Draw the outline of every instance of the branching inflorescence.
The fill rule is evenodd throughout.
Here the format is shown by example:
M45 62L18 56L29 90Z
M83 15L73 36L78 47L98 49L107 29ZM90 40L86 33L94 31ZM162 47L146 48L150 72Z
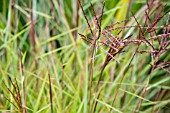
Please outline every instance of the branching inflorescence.
M120 62L115 58L116 55L121 53L124 52L123 49L130 45L135 44L139 47L137 49L135 53L136 54L141 54L146 53L150 55L151 57L151 61L152 71L157 71L155 70L162 69L166 71L166 72L170 74L170 71L166 68L170 66L170 62L160 60L161 56L165 53L169 51L170 51L169 45L170 43L169 36L170 38L170 24L169 26L170 18L170 10L166 11L166 12L162 14L162 12L164 12L165 8L165 6L161 5L160 2L151 3L153 2L147 4L148 7L144 14L142 22L138 22L138 20L132 12L133 17L124 20L107 26L101 31L101 26L102 16L98 19L95 12L92 3L91 6L92 10L94 14L95 20L94 24L95 23L97 24L98 34L96 37L94 34L92 28L91 28L83 9L81 5L81 7L84 15L88 24L91 34L93 38L89 38L83 34L79 34L82 38L83 39L88 42L93 46L98 42L97 48L100 48L101 46L105 46L109 47L109 50L105 53L107 53L104 63L99 76L98 82L95 88L96 93L98 90L99 85L102 78L103 72L105 68L112 59L116 61L116 62ZM135 32L140 31L139 32L137 36L133 34L133 33L128 36L124 37L126 32L122 32L122 31L126 31L131 28L133 28L137 31ZM132 21L135 21L137 25L128 25L124 24L124 26L117 26L123 23L127 23L128 22L133 20L131 19L135 19ZM151 12L151 10L154 6L156 3L155 10ZM101 15L103 15L104 9L104 4L103 6ZM148 49L146 49L140 48L142 44L146 48ZM105 40L104 41L99 38L103 38L104 36ZM167 20L165 22L165 16L167 17L168 16ZM96 108L97 104L97 102L96 102L94 110ZM115 33L113 34L114 31L117 31L116 36ZM162 24L160 26L159 24L162 20Z

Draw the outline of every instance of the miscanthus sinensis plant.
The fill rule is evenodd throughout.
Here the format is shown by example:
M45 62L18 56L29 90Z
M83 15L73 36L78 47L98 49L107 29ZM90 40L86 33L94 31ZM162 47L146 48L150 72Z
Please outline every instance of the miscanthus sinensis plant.
M169 13L170 5L168 0L78 0L0 0L0 91L0 112L43 113L107 113L111 112L126 113L163 113L170 112L170 75L170 35L170 11Z

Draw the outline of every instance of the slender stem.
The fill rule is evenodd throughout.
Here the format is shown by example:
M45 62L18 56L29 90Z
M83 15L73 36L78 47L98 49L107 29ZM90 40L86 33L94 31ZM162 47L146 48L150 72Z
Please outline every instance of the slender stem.
M90 65L89 78L89 89L88 87L89 91L89 96L88 100L89 98L88 102L88 106L89 110L88 108L89 113L91 113L91 109L92 109L90 102L91 98L91 94L92 90L91 92L92 88L92 84L93 74L93 68L95 56L95 51L96 47L94 44L92 51L92 53Z

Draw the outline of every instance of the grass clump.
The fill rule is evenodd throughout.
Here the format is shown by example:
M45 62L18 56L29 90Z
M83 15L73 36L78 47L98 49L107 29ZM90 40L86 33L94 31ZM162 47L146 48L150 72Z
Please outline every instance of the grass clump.
M0 2L2 7L0 9L0 78L0 93L0 112L18 112L25 113L29 112L44 113L48 112L55 113L100 113L107 112L130 113L142 112L146 113L165 112L169 111L169 96L170 63L169 46L170 42L169 38L170 34L170 13L168 1L155 1L151 0L143 1L121 0L108 1L100 0L78 0L70 1L54 0L48 1L44 0L40 1L32 0L33 1L12 0Z

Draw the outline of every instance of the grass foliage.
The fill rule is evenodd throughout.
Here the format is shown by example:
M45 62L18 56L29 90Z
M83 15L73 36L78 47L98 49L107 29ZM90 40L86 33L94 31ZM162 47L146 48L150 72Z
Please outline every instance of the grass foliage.
M120 113L166 113L170 112L170 46L170 5L168 0L78 0L0 0L0 91L0 112L5 113L11 112L32 113L108 113Z

